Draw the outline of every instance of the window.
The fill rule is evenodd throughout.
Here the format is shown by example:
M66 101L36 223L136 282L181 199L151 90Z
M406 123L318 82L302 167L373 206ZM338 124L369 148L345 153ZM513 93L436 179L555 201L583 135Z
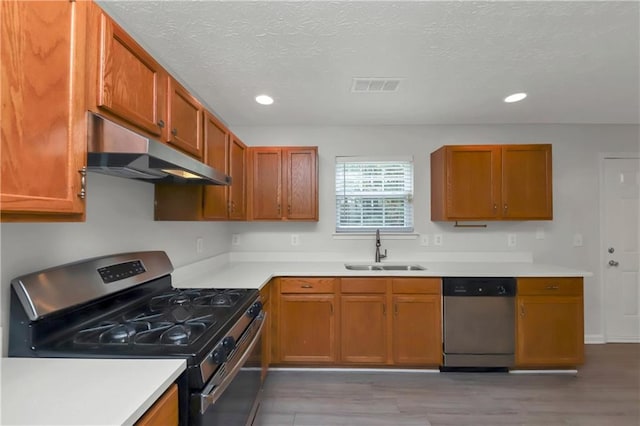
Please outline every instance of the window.
M413 232L413 163L412 158L407 157L399 159L393 158L336 157L336 232L370 232L379 229L383 231L408 232Z

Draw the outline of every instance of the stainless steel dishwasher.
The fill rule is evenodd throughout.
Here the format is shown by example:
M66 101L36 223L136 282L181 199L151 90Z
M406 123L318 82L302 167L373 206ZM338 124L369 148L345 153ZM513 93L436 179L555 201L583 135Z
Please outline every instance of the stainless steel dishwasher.
M494 368L506 368L514 365L515 331L515 306L516 282L515 278L499 278L453 277L443 279L443 335L444 369L449 367Z

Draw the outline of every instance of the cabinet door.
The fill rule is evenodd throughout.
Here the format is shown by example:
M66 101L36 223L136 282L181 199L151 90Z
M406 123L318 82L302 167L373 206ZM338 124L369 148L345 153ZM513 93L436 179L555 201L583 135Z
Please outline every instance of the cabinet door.
M280 220L282 217L282 208L281 204L282 196L282 150L279 148L254 148L252 152L252 219L257 220Z
M446 213L449 219L496 219L500 213L500 186L501 160L499 146L453 146L447 147L446 158Z
M154 404L135 424L135 426L177 426L179 422L178 395L178 388L176 384L172 384L170 387Z
M235 135L231 134L229 145L230 158L229 163L229 174L232 179L232 183L229 189L229 218L235 220L246 220L246 165L246 152L247 148L245 144L240 141Z
M306 294L302 295L286 294L280 296L278 318L278 325L280 361L285 362L326 363L332 363L336 361L336 343L334 301L334 295L324 294Z
M157 62L120 27L101 11L99 11L99 57L94 65L98 68L97 73L97 108L101 112L116 118L158 137L162 136L166 118L166 94L167 74ZM93 5L96 10L100 9Z
M286 183L285 188L287 204L286 218L290 220L318 220L317 170L317 148L288 148L284 150L284 171L285 175L283 178Z
M81 176L79 172L86 164L85 55L86 4L82 2L45 2L1 1L0 6L2 35L0 39L2 107L1 112L1 187L0 202L3 220L27 220L26 215L22 217L9 216L13 213L59 213L80 215L84 214L85 202L78 195L81 191ZM72 220L82 220L82 216L74 216ZM30 220L42 218L33 216Z
M518 312L516 322L516 365L521 367L554 366L576 366L582 364L584 359L583 302L582 297L568 296L517 296Z
M210 113L205 111L204 135L205 145L205 163L218 170L228 173L229 155L229 133L226 127ZM207 185L204 189L204 207L203 214L205 219L223 220L227 220L230 207L228 204L228 186L219 186Z
M442 358L441 313L440 295L393 295L393 360L395 364L425 365L440 365Z
M386 295L341 295L341 323L340 344L341 361L345 363L384 364L387 359Z
M502 218L507 219L521 219L552 220L552 168L551 145L545 144L537 145L506 145L502 147Z
M168 105L169 111L167 124L169 129L168 142L174 146L198 159L202 159L203 155L202 131L203 111L202 107L198 101L177 82L173 78L169 77L168 94Z

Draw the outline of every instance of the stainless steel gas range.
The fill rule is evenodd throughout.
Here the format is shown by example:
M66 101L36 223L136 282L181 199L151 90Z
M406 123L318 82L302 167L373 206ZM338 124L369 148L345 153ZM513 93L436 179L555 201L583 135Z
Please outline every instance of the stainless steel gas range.
M260 390L261 333L264 322L264 314L257 290L237 289L177 289L172 287L171 278L173 268L167 254L161 251L118 254L85 260L33 273L14 279L11 284L9 356L29 357L166 358L181 358L187 361L187 370L178 381L181 425L208 425L241 426L250 425L258 407Z

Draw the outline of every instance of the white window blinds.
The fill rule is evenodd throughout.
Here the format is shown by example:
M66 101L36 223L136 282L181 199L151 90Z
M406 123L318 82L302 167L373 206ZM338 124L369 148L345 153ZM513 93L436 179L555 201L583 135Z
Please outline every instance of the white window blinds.
M368 232L377 230L399 232L413 232L413 162L411 158L393 159L378 159L359 157L336 157L336 232Z

